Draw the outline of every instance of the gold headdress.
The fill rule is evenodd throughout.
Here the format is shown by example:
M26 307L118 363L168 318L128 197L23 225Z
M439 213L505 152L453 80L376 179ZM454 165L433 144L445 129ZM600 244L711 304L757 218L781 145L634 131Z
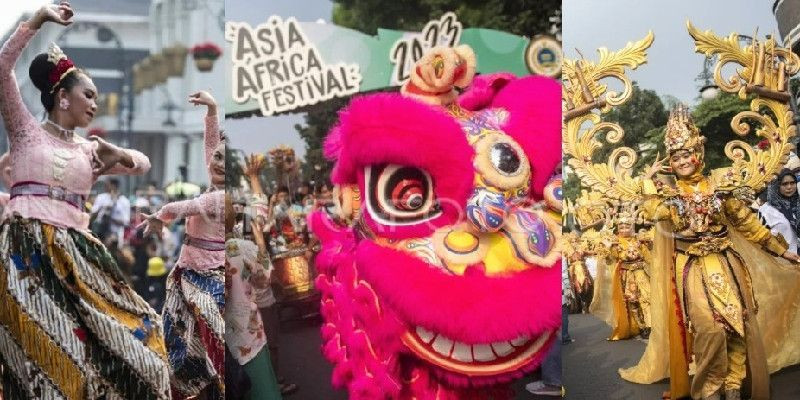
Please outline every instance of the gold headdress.
M635 218L633 213L630 210L622 208L617 214L615 218L615 226L624 225L629 225L633 226L635 223Z
M706 139L701 135L699 130L694 123L687 107L682 104L678 104L670 113L665 132L664 143L668 154L678 150L689 150L703 155L703 145Z
M631 225L632 227L636 225L647 225L650 223L646 219L642 209L638 203L632 203L621 204L614 217L614 226L618 227L621 224Z
M581 229L585 230L591 227L595 227L599 228L603 225L607 224L611 218L610 211L613 207L609 199L605 198L598 192L590 192L583 190L580 197L575 200L574 206L570 207L574 214L575 220Z

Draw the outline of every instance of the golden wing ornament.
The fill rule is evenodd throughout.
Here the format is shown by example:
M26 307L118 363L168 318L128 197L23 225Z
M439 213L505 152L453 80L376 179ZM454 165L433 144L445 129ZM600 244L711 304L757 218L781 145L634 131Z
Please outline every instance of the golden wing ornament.
M731 127L738 136L745 136L753 130L751 125L756 125L755 134L768 141L769 146L764 149L756 148L741 140L731 140L725 147L725 155L732 160L732 165L715 171L712 176L718 189L729 190L749 188L756 192L762 190L775 176L785 164L793 147L789 140L797 134L793 121L793 114L789 106L788 77L800 71L800 58L789 49L779 47L773 37L762 42L753 37L751 44L742 47L735 32L722 39L709 31L702 32L687 21L688 32L695 41L695 51L708 57L718 56L714 71L714 82L724 91L737 94L744 100L750 95L755 95L750 104L750 110L741 112L732 119ZM734 74L726 79L723 75L723 69L727 64L738 65Z
M619 147L613 150L606 163L592 163L592 154L604 146L597 138L598 134L605 133L606 141L612 145L620 141L625 133L619 125L601 120L601 114L608 112L613 107L624 103L630 98L632 91L632 83L625 73L627 68L634 69L646 62L646 51L655 39L651 31L645 38L634 43L629 43L622 49L616 52L611 52L605 48L597 49L600 57L597 63L584 60L564 60L562 83L564 87L562 94L564 111L563 140L564 152L570 157L568 164L582 180L583 184L608 197L632 202L641 198L639 180L630 175L637 158L636 152L628 147ZM616 79L622 83L623 89L621 93L608 90L608 85L601 81L607 78Z

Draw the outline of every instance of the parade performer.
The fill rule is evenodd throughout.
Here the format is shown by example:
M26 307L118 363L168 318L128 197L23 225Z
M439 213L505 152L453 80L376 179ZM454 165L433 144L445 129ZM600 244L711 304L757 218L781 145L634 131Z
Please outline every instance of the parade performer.
M567 261L566 265L572 293L574 294L575 306L576 313L588 313L592 302L594 285L593 280L585 263L586 259L589 255L584 248L581 235L574 231L565 236L563 252Z
M512 395L508 382L537 367L556 338L561 318L560 224L542 210L548 198L560 200L560 187L547 186L560 161L559 127L561 122L558 95L561 89L555 81L541 77L517 78L510 74L486 74L472 81L476 61L470 48L434 48L412 68L412 77L399 94L378 94L358 97L344 110L325 142L325 156L337 161L330 178L337 187L339 215L332 219L320 211L311 215L308 224L323 244L316 263L320 275L315 284L322 294L323 354L334 364L333 385L347 388L351 399L509 399ZM470 86L460 97L455 88Z
M234 367L226 369L226 380L235 387L228 388L227 399L270 399L281 400L281 393L270 357L270 351L267 345L268 339L259 309L275 303L270 290L270 276L273 268L270 262L265 241L261 233L263 229L259 218L253 218L253 236L249 238L235 235L233 228L236 219L229 196L226 200L226 222L227 228L226 253L226 278L225 341L227 352L227 365ZM261 209L266 206L261 202L263 195L258 184L253 197L255 208ZM251 157L247 160L247 171L253 171L260 168L261 160L257 157Z
M650 251L648 247L651 241L646 231L636 235L634 231L636 212L623 209L615 215L615 224L617 233L612 240L603 244L610 248L609 257L617 262L614 267L612 280L613 284L612 299L614 318L613 330L608 340L619 340L631 338L639 334L647 340L651 328L650 319L650 300L651 292L650 288L649 265L651 261Z
M757 121L760 127L754 132L769 143L759 151L743 141L734 140L724 148L733 165L704 174L704 139L684 106L671 112L663 141L668 157L658 159L641 178L630 174L637 157L633 148L616 147L607 162L593 163L591 154L602 145L592 136L604 130L610 143L617 143L624 133L618 125L601 121L594 108L602 113L628 100L633 86L624 73L624 66L635 67L646 61L645 52L652 42L653 34L614 53L603 50L603 61L597 64L583 60L565 60L565 111L564 145L572 166L583 183L613 199L636 202L646 200L643 206L647 215L656 222L651 270L651 333L645 353L637 366L619 371L624 379L639 383L651 383L670 376L670 390L665 397L707 399L769 399L769 372L800 362L797 309L800 299L793 288L800 279L796 265L778 262L776 256L797 262L799 256L786 251L785 242L773 236L748 207L755 191L763 189L786 162L796 130L791 121L785 77L800 70L800 60L788 50L777 47L773 38L764 42L756 41L742 49L732 33L726 40L688 25L690 35L695 39L696 51L719 56L715 81L723 91L738 93L741 98L752 95L751 110L735 115L730 126L742 137L751 131L745 119ZM597 80L611 76L624 82L625 90L619 93L605 93L607 86L598 86ZM726 80L721 77L721 66L729 61L743 65L743 71ZM694 378L689 381L689 363L694 357ZM660 171L669 174L655 178Z
M690 334L692 353L671 355L669 363L682 366L682 372L674 371L688 377L689 354L695 355L695 373L690 392L695 399L718 398L724 390L726 399L739 399L743 380L748 374L752 385L751 397L755 399L768 399L768 375L762 340L758 328L751 318L757 311L750 269L732 244L728 231L735 229L747 239L762 246L771 253L795 261L800 261L796 255L787 251L785 243L775 238L748 207L748 203L734 193L716 189L713 181L703 175L704 138L691 120L687 109L679 107L671 112L665 135L668 158L656 161L643 182L643 192L648 199L644 206L649 219L656 221L669 221L674 245L674 262L672 268L676 277L673 281L671 292L677 309L675 325L680 331L670 337L671 343L685 342L677 350L688 347ZM662 168L665 159L676 179L674 186L650 179ZM688 388L680 386L681 379L676 376L671 383L674 397Z
M270 255L275 256L280 251L287 251L278 247L271 247L271 254L267 253L269 246L264 235L269 235L270 241L274 244L275 232L285 232L286 225L291 226L287 220L285 225L277 230L273 229L281 223L275 220L275 214L279 207L270 207L270 202L264 192L260 181L262 171L267 159L261 154L252 154L245 158L244 173L250 184L250 191L248 195L247 204L252 215L253 225L253 239L259 247L260 254L264 254L263 263L268 270L275 270L276 274L270 274L273 278L279 272L269 258ZM279 307L276 305L277 297L271 285L254 289L255 296L254 300L259 309L266 336L268 353L272 368L280 383L280 391L282 395L288 395L296 392L299 388L297 384L289 382L279 375L280 323ZM290 268L287 272L292 276L305 276L308 269ZM275 195L272 200L278 203L280 195ZM281 242L293 244L295 239ZM277 285L282 283L277 279L273 279ZM305 281L310 281L306 275Z
M581 308L580 312L588 312L605 321L608 325L613 325L613 313L611 303L612 279L606 266L606 258L608 254L608 248L604 246L605 238L612 236L611 229L613 217L614 204L597 192L582 190L581 195L572 202L568 202L568 210L581 232L572 238L572 246L578 254L570 252L565 252L568 261L573 260L569 263L570 279L575 286L576 298L580 300Z
M44 123L39 123L24 106L14 72L15 64L23 49L46 21L68 26L72 21L73 11L67 2L43 6L28 21L21 23L0 50L0 110L9 138L12 188L10 201L4 211L0 239L0 358L4 399L97 399L101 398L166 399L170 397L168 367L160 316L126 284L125 279L107 249L88 230L89 216L83 203L100 174L144 174L150 167L148 158L137 151L119 148L97 138L90 141L75 134L74 128L88 126L97 111L97 89L88 75L76 67L57 46L51 45L48 52L35 57L29 68L30 79L41 92L41 101L47 114Z
M221 137L215 100L208 92L202 91L189 96L189 103L206 106L204 142L205 159L211 184L209 191L195 198L166 204L155 214L146 216L144 236L153 232L160 235L164 224L180 218L186 218L186 231L179 257L167 280L167 293L163 314L166 343L172 368L172 379L173 397L179 399L197 395L206 389L208 398L224 399L224 337L225 327L222 314L225 303L224 191L225 183L225 144Z

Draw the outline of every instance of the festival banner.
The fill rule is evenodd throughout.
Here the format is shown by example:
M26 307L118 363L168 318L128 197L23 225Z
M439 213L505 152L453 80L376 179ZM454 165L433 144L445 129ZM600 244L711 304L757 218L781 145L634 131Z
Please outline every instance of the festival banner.
M532 39L496 30L479 28L463 28L454 13L446 13L441 18L428 22L420 33L382 29L374 36L327 23L300 22L293 18L270 17L263 23L254 27L246 22L226 22L225 33L230 55L226 66L229 91L225 104L226 115L230 117L253 115L266 116L290 112L300 112L304 108L335 97L346 97L356 93L374 91L399 86L408 79L410 66L429 48L442 45L453 47L464 43L472 47L478 59L478 74L505 71L520 75L535 73L560 76L561 51L559 42L548 36L538 36Z

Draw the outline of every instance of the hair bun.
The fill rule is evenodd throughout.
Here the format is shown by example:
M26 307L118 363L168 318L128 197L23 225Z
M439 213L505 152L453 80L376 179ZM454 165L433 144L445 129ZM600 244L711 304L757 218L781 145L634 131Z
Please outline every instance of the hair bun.
M51 89L49 79L50 74L55 65L50 62L46 53L41 53L36 56L29 67L29 75L31 80L38 89L43 93L49 93Z

